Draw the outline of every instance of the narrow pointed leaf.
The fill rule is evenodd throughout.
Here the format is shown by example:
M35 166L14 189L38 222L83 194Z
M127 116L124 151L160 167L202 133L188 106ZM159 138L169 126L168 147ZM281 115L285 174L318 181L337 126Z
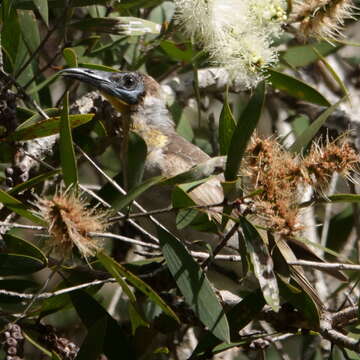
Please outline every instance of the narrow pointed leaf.
M288 150L294 153L299 153L305 149L310 143L313 138L317 133L323 125L327 119L335 110L338 106L343 100L342 98L340 101L329 107L310 125L297 139L291 146Z
M99 253L97 256L100 261L108 271L110 273L119 281L119 278L124 277L136 288L145 294L148 298L159 306L164 312L175 320L175 321L180 322L179 318L157 293L146 283L123 266L104 253ZM135 297L130 299L135 300Z
M220 155L227 155L228 151L234 131L236 127L236 123L232 113L228 101L228 97L226 93L224 104L220 115L219 124L219 135Z
M147 153L147 147L145 142L140 136L133 132L129 132L128 155L128 167L127 171L128 183L128 188L130 189L140 184L143 177L144 170Z
M17 275L26 275L42 270L46 266L43 262L36 258L27 255L23 255L8 253L0 253L0 276Z
M254 226L243 217L240 217L240 222L243 232L247 250L254 268L254 273L259 282L264 298L269 306L275 311L278 311L280 306L280 300L277 280L273 269L274 265L268 248Z
M44 253L37 247L33 244L19 237L12 234L7 233L3 236L6 246L6 252L11 253L30 256L37 259L45 264L47 263L47 259Z
M67 66L72 67L78 67L78 64L76 52L71 48L65 48L63 51L63 55L67 64Z
M29 126L16 129L14 133L10 134L5 140L10 141L22 141L34 139L48 136L56 134L60 132L60 117L53 117L48 119L37 122ZM94 114L79 114L75 115L69 115L69 120L71 128L75 128L88 122L94 117Z
M141 184L132 189L124 196L114 202L112 202L112 207L116 210L120 210L131 204L132 200L133 201L144 192L153 186L161 182L165 178L162 176L157 176L148 179Z
M244 299L230 309L227 313L227 319L228 317L231 331L231 340L234 341L239 337L239 331L245 327L249 323L250 323L263 308L266 304L260 289L258 289L246 296L245 295ZM209 354L212 349L221 344L221 341L213 335L208 333L200 339L198 344L192 354L191 359L197 359L204 355L204 353Z
M233 134L229 148L225 172L225 179L228 181L236 180L244 153L249 140L250 140L252 134L256 127L261 115L265 94L265 85L262 81L255 90L253 96L244 110L238 122Z
M5 206L19 215L24 217L32 221L37 224L45 226L47 225L46 221L29 211L25 205L20 201L15 198L4 191L0 189L0 203L1 203Z
M32 188L38 184L43 182L47 179L52 177L60 173L60 170L54 170L41 174L32 178L25 182L21 183L10 189L8 193L11 195L13 195L17 194L21 192Z
M270 69L268 69L267 72L270 76L269 77L270 82L273 87L301 100L316 104L322 106L330 106L329 101L319 92L314 88L310 86L304 82L289 75Z
M192 309L200 320L209 330L213 334L218 338L226 342L230 342L230 334L229 325L225 313L214 292L205 274L200 267L189 253L181 242L163 229L158 227L158 234L162 251L167 263L168 267L187 303Z
M68 110L69 110L68 101L68 92L64 98L63 107L63 112L61 117L60 126L60 157L63 176L66 187L68 187L73 184L77 184L78 180L78 175L75 154L75 150L74 152L72 137L70 124Z

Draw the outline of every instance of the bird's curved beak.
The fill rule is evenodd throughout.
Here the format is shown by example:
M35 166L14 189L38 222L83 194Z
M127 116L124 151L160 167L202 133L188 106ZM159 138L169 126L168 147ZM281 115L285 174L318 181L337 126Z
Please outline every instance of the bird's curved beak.
M59 74L66 77L73 78L88 84L98 90L121 112L125 111L129 106L137 103L139 94L138 90L129 91L118 86L116 79L127 74L126 72L111 72L82 68L67 68L59 72Z

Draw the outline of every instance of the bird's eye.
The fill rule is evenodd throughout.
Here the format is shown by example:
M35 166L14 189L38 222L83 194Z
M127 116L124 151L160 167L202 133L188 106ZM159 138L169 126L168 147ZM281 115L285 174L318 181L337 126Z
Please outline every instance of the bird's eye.
M125 75L123 79L123 83L122 85L127 89L133 89L136 83L136 79L131 75Z

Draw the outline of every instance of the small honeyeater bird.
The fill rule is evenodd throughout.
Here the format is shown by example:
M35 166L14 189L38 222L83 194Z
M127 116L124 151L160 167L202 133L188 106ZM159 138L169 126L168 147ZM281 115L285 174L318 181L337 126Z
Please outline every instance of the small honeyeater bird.
M175 126L167 107L159 84L150 76L137 72L108 72L83 68L69 68L61 71L61 75L79 80L90 85L102 93L117 111L127 114L126 118L130 121L129 128L143 138L146 143L148 152L145 164L145 177L160 175L171 177L188 170L198 164L206 161L211 158L198 147L176 133ZM223 189L221 185L222 175L218 175L190 191L189 195L194 202L199 205L220 204L224 199ZM169 193L161 190L163 186L146 193L143 198L146 205L150 205L149 210L162 208L168 206L171 201ZM297 257L308 260L321 261L307 246L302 243L289 239L289 245ZM345 276L337 270L329 273L341 280L346 280ZM214 236L207 234L201 236L198 231L195 235L207 240L214 240ZM221 215L210 211L208 215L221 222ZM197 240L192 237L194 232L183 233L188 240ZM237 246L237 238L230 244ZM160 221L165 217L159 216Z

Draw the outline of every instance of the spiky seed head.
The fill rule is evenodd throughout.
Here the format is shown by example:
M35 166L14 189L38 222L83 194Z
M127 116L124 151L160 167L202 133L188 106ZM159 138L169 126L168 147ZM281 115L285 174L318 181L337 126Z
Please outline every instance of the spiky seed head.
M73 191L60 191L50 199L38 197L36 204L41 216L48 222L48 231L50 236L47 246L63 257L68 257L75 246L81 255L86 258L93 256L101 249L101 243L96 239L89 236L90 232L103 232L108 225L107 220L109 213L106 211L101 211L94 208L89 208L84 199Z

